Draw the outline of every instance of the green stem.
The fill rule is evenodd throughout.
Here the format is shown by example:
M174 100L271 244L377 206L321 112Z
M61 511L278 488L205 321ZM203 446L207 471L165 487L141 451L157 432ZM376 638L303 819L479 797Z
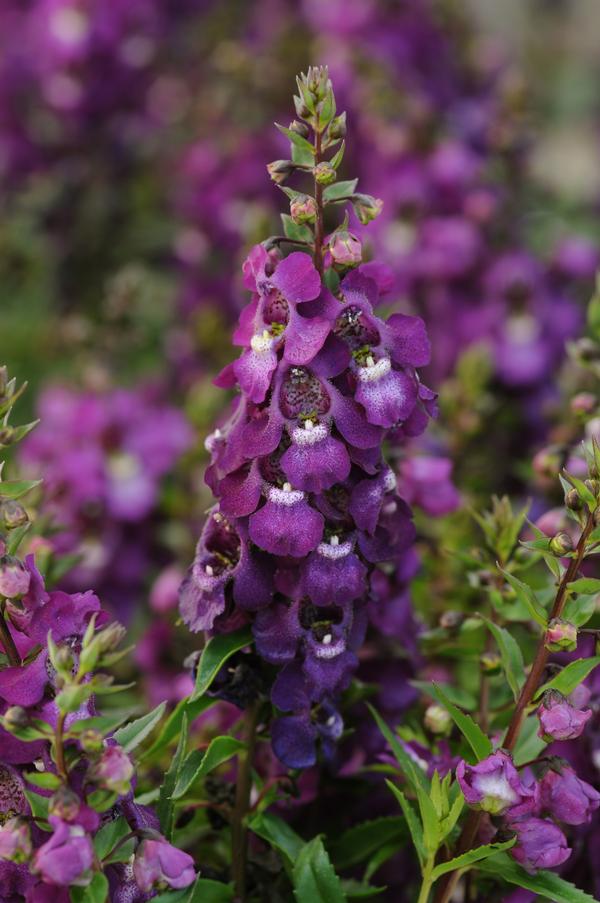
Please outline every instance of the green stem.
M315 194L315 200L317 208L315 228L314 264L321 277L323 274L323 247L324 233L323 204L323 186L315 180L314 186ZM322 135L320 131L315 130L315 166L322 161Z
M60 776L66 781L68 780L68 774L64 752L64 730L66 715L62 712L58 718L55 735L55 740L54 744L57 770Z
M432 857L430 857L425 864L422 874L422 883L417 903L428 903L429 898L433 882L431 877L434 865L434 861Z
M255 703L247 712L246 719L246 747L238 756L238 763L235 804L232 820L231 831L232 853L232 878L235 888L237 900L242 903L246 900L246 869L247 847L247 832L245 824L245 819L249 809L251 786L251 773L260 705Z

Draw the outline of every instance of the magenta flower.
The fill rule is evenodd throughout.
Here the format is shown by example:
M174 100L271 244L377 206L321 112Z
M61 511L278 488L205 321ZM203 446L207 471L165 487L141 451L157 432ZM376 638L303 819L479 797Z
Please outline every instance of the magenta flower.
M534 872L539 869L554 868L567 860L571 853L566 838L561 830L553 821L534 817L512 822L508 826L517 836L517 843L510 850L510 855L529 872Z
M107 747L102 753L99 759L93 763L88 772L88 778L102 788L123 795L127 794L131 787L131 781L134 775L134 767L130 758L118 744Z
M573 706L560 694L552 691L545 694L543 701L537 712L539 723L538 736L549 742L556 740L568 740L575 739L582 734L587 722L592 716L592 709L578 709Z
M31 867L32 873L39 874L44 882L61 886L84 885L88 883L91 877L90 871L93 860L93 851L91 839L80 826L68 824L50 816L53 832L49 840L36 851Z
M592 815L600 806L600 793L588 783L580 779L572 768L566 764L560 766L559 770L550 769L545 773L540 783L540 797L542 806L553 818L570 825L579 825L591 822Z
M166 888L181 889L189 886L195 879L196 875L193 858L188 854L174 847L159 835L156 839L143 839L136 850L133 866L133 871L137 885L142 892L148 893L155 889L162 889Z
M510 756L500 749L474 766L468 765L464 760L460 762L456 770L456 776L466 800L469 805L495 815L499 814L521 803L531 794L523 785Z

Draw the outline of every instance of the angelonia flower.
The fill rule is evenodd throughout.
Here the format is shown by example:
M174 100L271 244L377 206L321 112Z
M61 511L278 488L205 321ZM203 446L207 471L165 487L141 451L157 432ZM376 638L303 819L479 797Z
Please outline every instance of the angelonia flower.
M189 886L195 880L196 874L192 857L169 843L158 834L156 838L144 838L137 848L133 864L133 871L137 885L142 892L147 893L155 889L166 888L181 889Z
M555 740L570 740L579 737L583 732L586 724L592 716L592 710L575 708L562 694L552 690L545 694L537 713L539 721L538 735L548 742Z
M126 614L139 593L147 572L157 555L146 525L158 511L162 479L193 441L190 426L180 412L160 399L150 387L111 390L104 392L82 392L58 386L45 389L37 405L41 423L22 445L19 460L24 470L33 474L43 471L45 495L41 510L52 519L57 531L52 538L53 551L58 555L78 553L82 558L62 581L66 589L74 589L93 582L113 607Z
M531 795L522 783L510 755L500 750L473 766L461 761L456 770L456 776L464 796L468 804L494 815L500 814L520 804Z
M393 429L395 441L422 433L435 409L435 394L421 383L416 369L429 361L429 344L422 320L396 312L386 320L376 314L384 272L374 264L361 267L357 256L335 257L330 238L327 255L322 238L322 209L328 198L323 162L315 157L316 219L311 252L294 250L286 256L260 245L252 249L243 267L245 287L253 294L233 335L242 355L219 374L217 385L239 390L233 413L206 442L212 458L205 478L217 500L199 540L195 559L181 588L180 612L190 630L225 632L250 621L259 657L278 668L270 696L280 714L271 726L274 752L290 767L307 767L315 762L317 741L330 752L344 727L336 705L358 665L358 655L370 618L368 600L380 564L408 556L415 536L410 509L398 493L396 479L383 454L383 441ZM339 143L326 132L331 119L318 120L314 116L307 119L324 137L326 148ZM334 96L325 70L314 70L325 96ZM298 89L314 107L306 77L301 77Z

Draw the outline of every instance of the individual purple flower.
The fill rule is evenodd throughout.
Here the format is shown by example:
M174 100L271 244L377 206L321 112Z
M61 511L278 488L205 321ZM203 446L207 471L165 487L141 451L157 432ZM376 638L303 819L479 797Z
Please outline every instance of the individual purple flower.
M0 559L0 595L8 599L12 599L25 595L29 589L30 577L29 571L25 567L18 559L12 558L5 556Z
M362 248L360 240L352 233L345 230L338 230L330 237L328 246L329 252L334 263L343 267L356 267L361 263L362 257Z
M517 842L509 851L513 858L528 871L532 873L540 869L553 868L560 865L568 859L571 853L571 849L568 845L566 837L558 826L552 820L533 817L507 823L508 828L516 834Z
M318 605L334 604L339 606L362 596L366 589L367 569L354 550L354 542L352 538L344 539L333 533L328 542L321 542L305 561L302 573L302 588L312 602Z
M554 691L550 691L544 695L542 703L537 712L539 723L538 736L549 742L556 740L568 740L575 739L582 734L586 724L592 716L592 709L578 709L573 706L560 694Z
M456 770L456 776L466 800L469 805L495 815L499 814L522 802L530 793L524 786L510 756L500 749L472 767L462 759Z
M330 488L335 484L343 482L349 475L351 463L348 453L343 443L330 435L328 427L323 423L315 423L310 419L306 419L301 427L294 428L290 434L291 444L281 457L281 466L291 485L301 490L318 493Z
M408 458L401 463L400 470L400 487L403 497L409 504L421 508L425 513L435 517L443 516L456 510L460 502L460 496L451 479L453 463L449 458L424 455L416 455Z
M542 807L555 819L570 825L579 825L591 822L593 813L600 807L600 793L588 783L580 779L572 768L564 763L556 768L552 767L547 770L540 782L540 796Z
M260 548L274 555L302 558L314 549L321 539L324 527L324 517L310 505L304 491L293 489L290 483L284 483L283 487L270 486L267 490L267 499L265 504L249 518L249 536Z
M188 854L170 844L159 835L155 838L146 838L142 840L136 851L133 864L133 870L136 882L142 892L149 893L154 890L167 888L180 889L185 888L192 884L196 877L193 858Z
M61 886L80 886L88 884L91 879L91 868L94 856L91 839L80 826L68 824L50 816L53 831L52 837L35 852L31 867L32 872L39 875L44 882Z

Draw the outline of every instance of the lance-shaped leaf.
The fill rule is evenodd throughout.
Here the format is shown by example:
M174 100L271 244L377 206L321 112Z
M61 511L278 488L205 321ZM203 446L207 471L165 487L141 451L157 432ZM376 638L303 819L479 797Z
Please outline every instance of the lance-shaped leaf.
M386 784L397 800L403 812L421 866L423 866L427 858L426 853L423 827L416 815L412 806L400 788L389 780L386 780Z
M503 668L509 685L512 691L515 700L517 700L524 677L524 662L520 647L508 630L501 627L481 614L481 619L485 622L496 641L501 658Z
M469 744L478 761L486 758L493 753L492 743L470 716L463 712L450 701L439 685L432 683L429 692L449 713L457 726Z
M441 863L434 868L432 874L432 878L434 881L448 872L465 869L472 865L500 852L510 849L516 843L516 838L511 838L510 840L502 843L493 843L477 847L446 862Z
M293 875L294 893L297 903L345 903L345 898L340 881L333 868L326 850L320 837L316 837L308 843L301 850L293 869Z
M37 486L41 484L43 480L39 479L40 480L18 481L6 481L0 482L0 498L15 500L20 498Z
M161 786L157 809L157 813L162 832L167 839L171 841L174 825L174 802L172 798L174 789L179 778L187 744L188 734L188 725L187 716L184 714L177 750Z
M546 612L537 599L533 589L497 564L499 570L515 591L518 597L526 606L529 611L532 618L545 629L547 625L547 616Z
M252 636L249 628L244 628L229 634L222 634L212 637L204 648L198 666L195 688L189 700L194 701L204 694L225 662L236 652L251 644Z
M425 774L422 770L407 753L398 737L393 733L385 722L373 707L369 704L367 704L380 730L389 744L401 770L411 786L416 792L416 788L420 787L427 792L429 791L429 783Z
M552 689L558 691L567 697L600 663L600 656L596 656L591 658L577 660L570 663L563 668L556 676L541 687L537 692L535 698L539 698L546 691Z
M477 865L478 870L497 879L531 891L554 903L597 903L593 897L552 872L545 870L541 870L532 875L526 871L505 853L499 853L494 856L484 860Z
M166 702L163 701L149 713L133 721L117 730L114 735L116 740L124 748L126 752L130 752L142 742L152 731L162 718L166 707Z
M218 736L211 741L206 751L198 750L193 750L183 763L172 795L173 799L178 799L185 795L191 786L224 762L246 747L244 743L232 737L226 736Z

